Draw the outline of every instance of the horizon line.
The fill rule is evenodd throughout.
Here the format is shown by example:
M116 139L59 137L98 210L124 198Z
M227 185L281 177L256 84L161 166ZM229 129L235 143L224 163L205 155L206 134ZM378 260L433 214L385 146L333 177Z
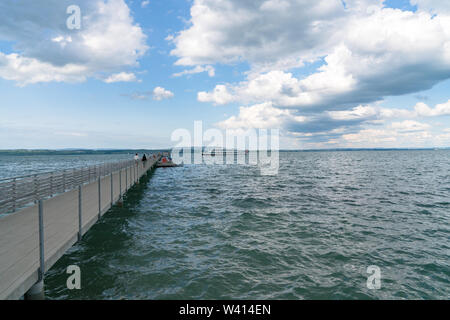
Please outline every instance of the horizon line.
M93 152L120 151L124 152L129 151L161 151L172 150L175 148L170 148L99 148L58 148L54 149L50 148L38 148L2 149L0 147L0 153L7 152L70 152L91 151ZM450 146L446 147L366 147L353 147L331 148L319 148L297 149L280 149L277 151L335 151L358 150L443 150L450 149ZM176 148L183 149L189 148L193 149L208 148L215 149L219 149L220 147L204 147L178 147ZM230 150L257 151L259 150L240 149L232 148L228 149L226 148L220 148L224 150Z

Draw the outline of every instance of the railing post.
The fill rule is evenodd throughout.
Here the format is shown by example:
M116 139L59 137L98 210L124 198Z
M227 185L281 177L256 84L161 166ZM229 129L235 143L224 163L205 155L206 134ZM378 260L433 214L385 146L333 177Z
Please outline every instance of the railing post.
M118 204L121 208L123 205L123 200L122 183L122 175L123 169L124 168L120 167L119 172L119 197Z
M50 179L50 197L53 197L53 172L51 172Z
M12 212L15 212L16 210L16 180L14 177L13 181L12 192Z
M113 180L113 175L112 171L110 175L111 185L111 208L113 205L114 199Z
M44 246L44 231L43 210L43 202L41 199L39 202L39 237L40 257L40 264L39 277L39 281L41 281L44 279L45 267Z
M63 192L65 192L66 188L66 170L63 170Z
M122 171L124 170L120 169L119 172L119 198L122 198Z
M98 200L99 212L98 214L100 220L101 217L101 176L99 176L98 179Z
M38 210L39 216L38 215L39 229L39 258L40 260L38 272L38 282L31 287L24 296L25 300L45 300L44 283L45 267L44 244L44 232L43 209L43 201L39 200L38 206Z
M125 170L126 175L125 180L125 192L129 191L128 190L128 171L129 167L128 166Z
M82 235L82 186L80 185L78 189L78 214L79 228L78 237L78 241L81 241Z
M37 177L37 175L36 173L33 177L34 193L34 199L35 201L33 202L37 203L38 201L39 196L38 195Z

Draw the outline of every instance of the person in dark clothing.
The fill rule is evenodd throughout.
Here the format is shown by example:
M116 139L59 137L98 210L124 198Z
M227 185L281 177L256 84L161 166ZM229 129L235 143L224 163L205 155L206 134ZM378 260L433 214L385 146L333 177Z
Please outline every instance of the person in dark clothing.
M143 162L147 161L147 158L145 154L144 153L142 160Z

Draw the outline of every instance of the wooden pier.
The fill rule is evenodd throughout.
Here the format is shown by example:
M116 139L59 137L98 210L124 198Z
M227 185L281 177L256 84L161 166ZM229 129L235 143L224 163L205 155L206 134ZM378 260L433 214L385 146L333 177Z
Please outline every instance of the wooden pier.
M27 293L36 289L42 292L44 273L50 269L66 251L76 243L113 205L122 200L123 195L146 174L155 167L160 157L159 155L144 162L134 160L89 167L69 171L65 170L57 173L49 173L5 180L0 182L0 299L19 299Z

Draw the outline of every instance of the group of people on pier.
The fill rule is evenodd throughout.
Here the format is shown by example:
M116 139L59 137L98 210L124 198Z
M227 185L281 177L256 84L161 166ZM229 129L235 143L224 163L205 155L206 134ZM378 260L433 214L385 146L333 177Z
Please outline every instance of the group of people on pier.
M150 158L150 155L147 157L146 153L145 155L144 153L141 160L138 153L136 153L134 157L134 159L136 162L140 160L143 162L145 162L149 159L148 158ZM154 159L156 159L156 155L154 153L153 158Z

